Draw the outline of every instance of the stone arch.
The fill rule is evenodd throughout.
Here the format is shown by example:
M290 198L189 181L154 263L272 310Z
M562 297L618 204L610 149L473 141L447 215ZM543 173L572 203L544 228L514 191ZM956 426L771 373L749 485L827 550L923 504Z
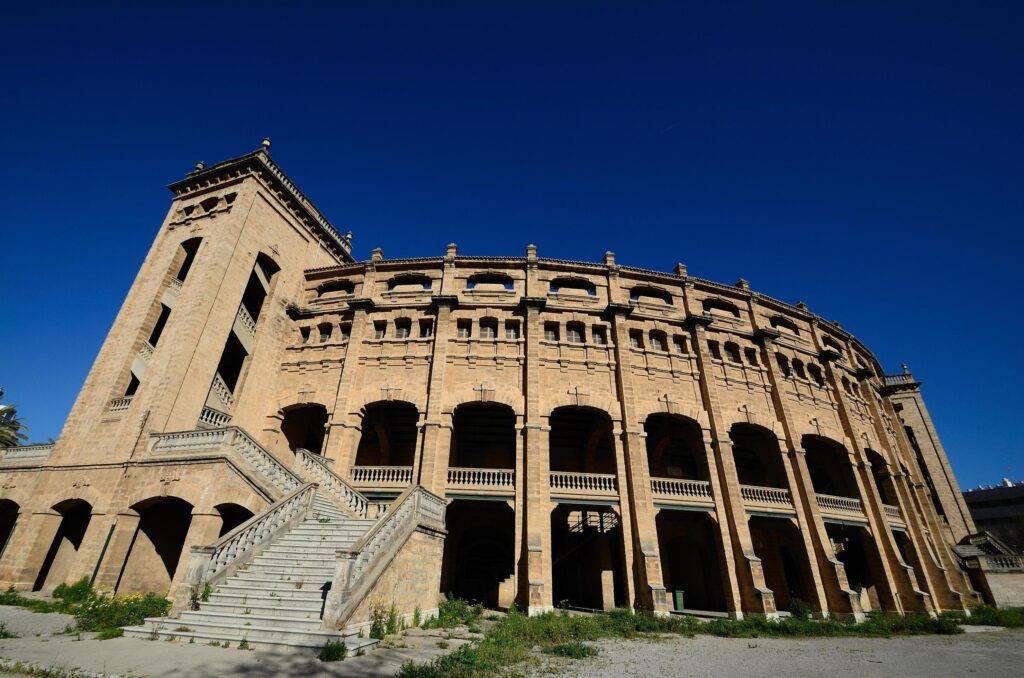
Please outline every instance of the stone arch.
M67 583L75 564L77 555L92 519L93 505L79 497L60 501L54 504L50 509L61 516L61 520L35 580L32 591L51 591L60 583Z
M616 452L614 442L615 423L606 411L596 408L571 405L553 409L549 416L550 430L548 436L551 471L559 472L615 474L616 470Z
M665 394L657 399L647 399L639 400L636 410L636 423L641 429L649 417L656 414L666 414L674 416L679 416L697 422L703 431L710 431L710 421L706 412L701 408L686 404L672 402L672 394ZM668 402L664 399L668 395Z
M600 411L609 417L614 424L618 425L621 421L621 411L617 401L605 394L592 394L587 387L573 385L567 392L545 396L549 407L546 417L549 421L556 410L568 407L577 407ZM577 388L579 393L574 392Z
M805 452L805 457L815 493L853 498L859 498L858 487L853 467L853 459L847 447L835 439L813 434L804 434L801 439L801 445Z
M115 589L118 594L142 592L166 593L177 571L194 510L193 504L177 496L152 496L129 506L140 516L131 548L127 555Z
M330 417L328 406L315 402L303 402L284 407L280 409L281 418L280 429L290 449L294 451L300 448L305 449L315 454L322 454L326 430Z
M473 386L460 386L451 390L446 401L442 406L442 411L454 415L460 407L482 403L489 403L509 407L518 418L524 416L524 405L523 398L518 394L514 395L507 389L503 389L493 383L484 382Z
M517 415L514 409L508 405L491 402L469 402L458 405L453 412L449 462L450 467L515 469L517 439Z
M413 466L421 411L411 402L400 400L382 400L365 405L360 411L360 438L357 446L354 466Z
M780 422L774 417L767 416L763 413L751 410L749 406L743 405L738 408L725 414L725 423L727 428L730 429L734 426L740 424L745 424L759 427L772 435L778 440L780 447L785 448L785 439L783 430Z
M221 503L214 507L215 511L219 514L222 520L222 524L218 534L218 538L223 536L229 532L253 517L254 513L246 507L233 503Z
M0 559L2 559L3 555L10 540L14 533L21 511L20 505L16 502L6 498L0 500Z
M681 415L655 412L648 416L643 423L644 429L649 472L652 477L667 478L678 478L703 481L710 480L706 445L702 428L698 421Z
M742 422L735 422L729 428L729 436L732 442L732 451L740 485L760 486L788 489L788 479L785 468L784 453L785 447L775 432L764 426Z

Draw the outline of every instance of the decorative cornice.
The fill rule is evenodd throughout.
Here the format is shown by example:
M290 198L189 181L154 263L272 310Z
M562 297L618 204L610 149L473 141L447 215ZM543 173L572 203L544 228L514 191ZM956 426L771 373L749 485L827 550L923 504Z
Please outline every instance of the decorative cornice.
M703 313L701 314L689 315L683 324L689 329L705 328L711 325L715 319L710 313Z
M827 363L838 361L843 356L837 351L830 348L825 348L819 352L819 358L822 362Z
M543 310L547 302L547 299L543 297L531 297L525 296L520 299L520 305L525 308L535 308L538 310Z
M635 310L635 306L631 304L624 304L611 302L607 305L602 314L607 318L618 316L623 316L628 317Z
M769 344L777 339L781 336L781 332L773 328L759 328L754 334L755 341L762 345Z
M369 298L356 298L349 300L348 304L351 309L356 310L364 310L371 313L375 308L375 304L373 300Z
M198 167L183 179L168 185L169 189L180 198L250 174L258 177L277 194L280 200L298 220L317 236L319 240L343 262L352 262L351 249L351 235L342 236L270 157L264 147L245 155L220 162L210 167Z
M450 309L454 309L458 307L459 301L457 295L437 295L432 298L432 304L437 307L446 307Z

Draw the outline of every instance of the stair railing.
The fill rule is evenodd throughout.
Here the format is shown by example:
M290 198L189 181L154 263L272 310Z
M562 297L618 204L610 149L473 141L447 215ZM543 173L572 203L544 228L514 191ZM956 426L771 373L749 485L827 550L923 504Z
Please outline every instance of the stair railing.
M398 497L384 516L360 539L351 548L338 550L338 563L325 606L323 617L324 627L330 629L341 628L350 621L352 615L384 571L417 529L444 534L446 501L418 485L409 488Z
M370 511L371 503L365 496L353 488L329 467L327 462L319 455L314 454L300 447L295 454L295 467L299 474L308 481L317 483L321 492L328 496L333 502L352 516L363 519L367 518L376 519L379 515Z
M205 587L219 583L236 572L240 567L249 563L279 536L302 520L311 507L317 488L316 483L308 483L229 532L211 545L195 545L191 547L185 576L175 591L174 612L195 607Z

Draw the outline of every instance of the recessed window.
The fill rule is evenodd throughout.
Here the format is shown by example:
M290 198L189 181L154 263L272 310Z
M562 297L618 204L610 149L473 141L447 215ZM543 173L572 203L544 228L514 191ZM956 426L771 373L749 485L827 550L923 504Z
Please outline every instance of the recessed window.
M161 303L161 310L148 340L148 343L155 348L158 343L168 319L172 309Z
M596 326L592 328L592 339L594 344L601 345L607 345L607 332L605 327L601 326Z
M702 304L704 311L719 317L728 317L739 318L740 314L738 308L732 303L722 299L705 299Z
M410 337L411 331L411 320L404 318L395 321L396 331L396 339L406 339Z
M735 363L741 363L739 346L733 342L726 342L724 346L726 356L728 360Z
M433 333L433 322L430 320L420 320L419 325L419 338L428 338L432 337Z
M464 339L470 338L472 333L472 321L468 319L461 319L457 321L457 338Z
M796 376L801 379L807 379L806 375L802 361L798 359L794 359L792 362L793 371Z
M330 298L351 295L354 290L354 285L351 281L343 280L326 282L316 289L319 298Z
M793 335L799 336L799 329L795 323L781 316L775 316L770 319L770 323L773 328L783 331Z
M388 281L388 287L389 291L400 292L426 291L432 289L432 283L431 279L424 275L416 274L408 274L395 277Z
M319 335L319 339L320 343L324 343L329 341L331 337L332 333L332 326L329 324L322 324L318 326Z
M549 323L544 324L544 336L546 341L559 341L559 327L557 323Z
M485 339L496 339L498 325L497 320L491 319L483 319L480 323L480 338Z
M784 355L780 353L776 353L776 360L779 368L785 377L789 377L791 373L790 363L788 358Z
M630 294L630 301L668 305L672 305L672 299L671 294L662 289L648 286L638 286L631 289Z
M350 337L351 331L351 325L346 323L341 325L340 326L341 339L344 341L348 341Z
M667 343L665 334L660 332L651 332L650 334L651 348L658 351L667 351Z
M629 333L629 339L631 348L638 349L643 349L644 345L642 332L638 330L631 330Z
M588 280L580 278L558 278L550 281L550 293L555 294L565 294L587 296L596 296L596 289L593 283Z
M807 370L814 382L821 386L825 386L825 380L821 368L816 364L811 363L807 365Z
M387 323L384 321L374 321L374 339L381 340L385 338L386 334Z
M680 335L676 335L673 339L673 344L675 352L680 354L684 354L688 353L687 342L686 337Z
M471 276L467 281L466 289L470 290L489 291L512 291L514 286L512 278L507 275L499 273L479 273Z
M585 340L585 333L584 326L579 323L569 323L567 326L567 340L572 343L583 343Z
M519 323L516 321L505 321L505 338L508 340L518 340L520 335Z
M300 341L303 345L304 344L308 343L310 336L310 327L299 327Z
M720 343L717 341L708 341L709 350L711 354L714 359L721 360L722 356L720 347Z
M753 366L758 366L759 364L757 353L756 349L752 348L746 348L744 352L746 357L747 363Z

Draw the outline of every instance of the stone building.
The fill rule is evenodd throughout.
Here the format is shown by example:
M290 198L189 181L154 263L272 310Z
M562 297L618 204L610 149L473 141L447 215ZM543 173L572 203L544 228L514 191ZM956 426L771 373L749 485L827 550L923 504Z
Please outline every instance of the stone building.
M440 592L536 612L558 606L775 615L799 598L821 616L961 610L979 598L951 547L976 530L910 375L886 376L870 351L836 323L751 290L744 280L728 286L689 276L682 264L669 274L620 265L611 252L595 263L542 258L532 245L520 256L463 256L450 244L442 256L392 260L376 249L368 261L353 260L350 236L341 236L270 158L267 141L260 150L195 171L171 185L172 204L55 445L6 449L0 464L0 585L43 591L85 576L103 591L170 593L189 630L163 634L236 639L245 611L250 642L319 645L328 636L364 624L372 607L394 603L406 614L436 608Z

